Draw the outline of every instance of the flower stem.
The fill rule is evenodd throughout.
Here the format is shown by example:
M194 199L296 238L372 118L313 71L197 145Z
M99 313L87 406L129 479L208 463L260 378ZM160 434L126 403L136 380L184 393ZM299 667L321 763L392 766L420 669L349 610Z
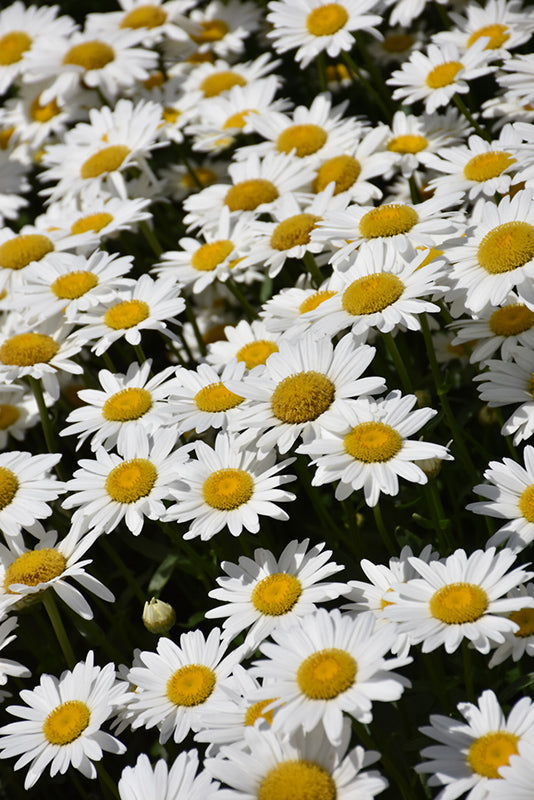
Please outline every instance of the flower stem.
M69 669L73 669L76 663L76 659L64 626L59 613L52 591L46 590L43 594L43 604L48 615L57 639Z
M101 762L96 764L97 773L99 780L113 798L116 798L116 800L120 800L120 797L117 786Z
M391 333L384 333L382 336L389 354L394 364L399 376L404 389L407 393L413 393L413 387L412 382L396 343Z
M107 540L105 535L98 538L107 556L113 561L135 595L143 606L145 601L145 596L134 576L128 567L124 563L115 550Z
M353 78L358 80L368 93L374 99L381 109L384 115L388 121L392 119L392 114L381 96L363 74L357 65L347 52L343 51L341 54L343 60Z
M453 100L456 106L479 136L489 142L491 141L491 137L489 133L479 125L457 92L453 96Z
M201 356L205 356L207 352L206 344L205 343L200 332L196 318L190 303L189 299L184 295L185 307L186 316L192 327L197 343Z
M325 63L324 52L320 52L317 56L316 62L318 71L319 83L321 92L326 92L328 88L327 81L326 68Z
M248 319L251 321L257 318L258 314L252 305L248 301L239 287L230 277L226 281L226 285L231 292L240 304Z
M146 360L146 356L140 343L136 345L134 345L134 349L138 359L139 365L143 364Z
M151 228L145 220L144 220L139 223L140 229L141 230L147 242L151 248L156 257L159 258L163 250L155 234Z
M373 513L376 525L384 545L389 554L392 555L397 552L397 548L385 525L379 504L377 503L373 508Z
M318 267L314 257L311 252L306 252L302 259L303 263L311 278L317 289L322 283L324 279Z
M60 451L56 442L49 413L44 398L41 382L32 376L27 376L36 401L40 415L41 423L46 445L49 453L56 454ZM60 480L66 480L66 476L60 462L55 467L56 472Z

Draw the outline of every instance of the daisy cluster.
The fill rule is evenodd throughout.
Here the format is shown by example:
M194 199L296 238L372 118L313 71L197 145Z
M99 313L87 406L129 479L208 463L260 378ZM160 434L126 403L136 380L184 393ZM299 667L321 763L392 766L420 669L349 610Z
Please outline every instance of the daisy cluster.
M406 800L531 800L534 781L534 702L530 696L534 647L534 356L534 8L525 0L209 0L88 0L82 8L17 1L0 11L0 534L0 759L5 759L0 792L10 797L96 796L128 800L370 800L378 795Z

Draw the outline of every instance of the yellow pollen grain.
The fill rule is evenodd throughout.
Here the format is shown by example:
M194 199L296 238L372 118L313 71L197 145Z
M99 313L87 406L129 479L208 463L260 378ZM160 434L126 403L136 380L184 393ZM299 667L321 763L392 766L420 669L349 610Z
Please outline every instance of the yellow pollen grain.
M519 303L510 304L498 309L491 314L489 321L489 325L492 332L497 336L516 336L529 330L534 326L534 312L523 304Z
M84 702L77 700L71 700L61 704L48 714L43 724L43 735L50 744L63 746L69 744L77 739L89 725L91 715L88 707Z
M67 562L63 554L53 548L42 548L37 550L26 552L17 557L6 569L4 579L4 590L11 593L10 584L21 584L34 587L42 583L47 583L64 572Z
M385 37L382 43L382 47L387 53L394 54L404 53L406 51L416 42L413 36L409 34L392 34Z
M486 593L479 585L463 582L455 582L444 586L435 592L430 599L429 604L430 615L446 624L462 624L476 621L484 614L488 606L488 598Z
M395 274L385 273L376 273L371 275L359 278L352 282L344 291L342 297L342 308L349 314L356 316L379 313L397 301L402 295L405 289L403 282Z
M17 476L10 470L4 467L0 467L0 510L2 510L12 502L19 488L19 482Z
M463 63L456 61L451 61L440 64L431 69L426 78L426 84L429 88L434 90L446 87L453 83L457 75L463 68Z
M322 303L335 295L337 292L330 290L319 290L308 297L299 305L299 314L304 314L315 309Z
M226 239L214 241L201 246L192 254L191 261L191 266L198 271L214 271L218 265L225 261L234 249L233 242Z
M276 386L271 398L271 408L273 415L284 423L293 424L304 423L314 421L331 406L335 398L335 386L329 378L323 374L315 371L306 371L286 377Z
M111 145L97 151L85 160L80 169L80 176L84 180L100 177L102 175L118 170L122 165L130 153L130 149L124 145Z
M264 700L258 701L247 708L244 719L244 726L253 726L256 721L261 718L267 721L268 725L272 725L274 709L264 712L264 710L268 705L272 703L275 698L272 698Z
M246 368L250 370L259 365L264 365L271 354L278 351L278 347L275 342L268 340L256 340L247 344L240 348L236 354L237 360L245 363Z
M529 522L534 523L534 483L526 487L521 494L518 501L519 509L523 517Z
M158 473L151 461L141 458L136 458L123 462L112 469L106 478L105 485L106 492L113 501L123 504L131 504L150 494L157 479Z
M499 768L509 764L510 756L518 753L517 744L519 740L519 736L507 731L494 731L477 738L470 746L465 759L475 773L494 780L503 778L499 773Z
M106 325L114 330L119 330L132 328L148 318L149 314L149 307L146 302L139 300L128 300L116 304L110 308L105 312L103 320Z
M266 179L257 178L259 179L251 179L239 182L230 188L227 193L224 200L225 205L232 211L252 211L262 204L271 203L278 198L279 194L277 189L273 183Z
M305 760L289 760L279 763L270 769L258 788L257 795L257 800L335 800L337 793L335 781L324 767L314 762Z
M347 11L343 5L333 2L315 8L307 15L306 22L306 27L309 33L314 36L332 36L345 26L349 18Z
M389 237L409 232L418 221L418 216L416 211L412 207L400 204L391 204L377 207L367 212L361 219L359 225L359 231L363 237L369 239Z
M79 298L98 285L98 278L94 273L87 271L75 271L59 276L51 285L51 291L60 299L73 300Z
M355 680L357 672L357 663L350 653L337 648L328 648L316 652L307 657L300 665L297 671L296 680L300 690L306 697L316 700L328 700L336 697L351 687Z
M40 95L34 99L30 104L29 111L30 116L35 122L44 123L49 121L60 113L60 108L58 105L56 98L54 98L48 103L44 105L40 105Z
M138 419L145 415L152 407L152 397L149 391L143 388L133 387L128 387L117 392L107 399L102 408L102 415L107 421L124 422Z
M93 232L97 233L110 224L114 219L112 215L107 212L96 212L82 217L81 217L74 222L71 227L71 234L76 235L88 232Z
M512 221L497 226L483 238L478 248L477 257L480 266L490 274L499 274L515 270L522 267L534 258L534 226L528 223L520 221Z
M465 179L477 182L483 182L499 176L508 167L512 164L516 163L516 159L509 153L501 151L490 151L492 152L481 153L470 159L465 166L463 171Z
M489 37L489 41L486 45L485 49L488 50L497 49L503 46L510 37L507 26L501 23L493 23L482 27L470 35L468 39L467 46L470 47L482 37Z
M98 40L92 40L75 45L64 55L63 62L64 65L74 65L82 68L87 71L103 69L109 63L115 59L115 54L113 48L106 43Z
M243 76L230 70L215 72L205 78L201 83L199 88L207 98L217 96L223 92L228 91L235 86L245 86L247 82Z
M320 217L309 213L301 213L290 217L280 222L275 228L271 236L270 243L272 248L279 251L285 251L297 246L307 245L310 241L310 235L317 223Z
M251 595L251 601L256 610L264 615L277 617L289 613L294 607L302 593L302 584L296 576L286 573L276 573L267 576L257 583Z
M369 421L356 426L343 438L344 451L356 460L366 463L382 463L390 460L399 453L403 445L403 440L400 434L392 427L386 423Z
M314 179L312 184L312 188L315 193L321 192L333 181L335 185L334 192L334 196L350 189L357 180L361 172L361 166L357 159L348 155L340 155L329 159L320 166Z
M226 468L216 471L207 477L202 486L202 493L204 501L211 507L221 511L231 511L246 503L251 499L254 489L254 481L251 475L242 469Z
M55 356L59 349L59 344L51 337L47 335L30 332L18 334L7 339L0 347L0 362L6 365L13 366L30 366L40 363L47 363Z
M18 408L11 404L0 404L0 430L7 430L11 426L16 423L20 416L20 412Z
M25 267L32 262L39 261L47 254L54 251L54 246L51 240L47 237L41 234L24 234L11 238L0 245L0 267L17 271Z
M508 615L509 619L518 625L519 629L514 632L514 636L518 638L526 638L534 636L534 609L527 607L513 612Z
M243 402L244 398L232 392L221 382L215 382L204 387L196 393L193 400L199 410L208 413L213 413L226 411L231 409Z
M30 49L32 42L31 37L23 31L13 31L6 34L0 38L0 66L7 66L19 62L26 51Z
M225 21L221 19L211 19L200 22L201 32L197 34L189 34L190 38L197 44L202 44L214 42L222 40L229 30L229 27Z
M403 154L415 154L427 148L428 144L428 140L424 136L417 134L403 134L392 138L387 145L387 150L393 152Z
M276 147L279 152L290 153L294 150L296 156L301 158L306 156L311 155L321 149L327 141L327 134L321 126L310 123L308 124L296 124L288 127L279 134L276 143Z
M204 703L213 692L216 682L216 676L212 669L204 665L198 664L188 664L176 670L167 682L166 693L168 699L177 706L193 707Z
M142 28L152 29L163 25L167 19L167 13L162 7L151 4L147 4L138 6L129 11L122 19L119 28L137 29Z

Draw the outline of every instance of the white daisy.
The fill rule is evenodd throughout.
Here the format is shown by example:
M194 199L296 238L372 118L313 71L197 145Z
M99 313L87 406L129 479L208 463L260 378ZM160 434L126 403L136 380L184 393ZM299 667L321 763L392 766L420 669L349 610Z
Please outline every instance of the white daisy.
M255 3L242 0L230 0L224 3L219 0L212 0L202 8L193 8L188 16L189 20L200 27L200 31L190 34L190 38L197 44L201 53L210 52L221 58L226 58L234 54L242 53L247 38L259 29L262 16L262 11Z
M52 507L48 504L65 491L65 484L59 481L50 473L52 469L61 459L61 454L32 455L30 452L12 451L0 454L0 529L5 536L20 541L21 528L32 532L34 528L39 538L41 527L35 521L49 517L52 513Z
M496 648L489 662L490 668L502 663L511 656L513 662L517 662L525 655L530 656L534 655L534 607L528 605L510 613L509 618L518 625L518 629L512 632L504 632L505 641ZM530 603L534 595L534 583L529 582L511 590L509 594L512 597L521 598L528 597Z
M108 11L104 13L89 13L86 18L86 29L90 32L108 32L112 30L136 32L145 46L153 46L165 38L182 42L187 41L189 31L193 32L197 31L197 25L191 23L185 14L193 3L188 0L151 0L150 4L144 0L119 0L122 11Z
M489 784L492 800L508 800L512 797L516 800L529 800L532 796L532 788L534 780L534 744L529 741L518 742L518 754L511 754L509 764L499 768L499 779Z
M300 288L298 286L284 289L263 304L260 315L265 322L265 326L269 332L281 333L288 332L291 328L291 333L295 335L302 333L308 329L312 323L313 311L326 300L333 296L335 292L321 288L317 289L311 288ZM304 276L300 276L299 283L303 284L302 278L304 277L304 285L309 283Z
M487 0L484 6L472 3L466 4L465 17L453 11L449 14L453 27L448 31L440 31L433 36L433 40L438 44L449 43L456 45L460 50L468 50L478 39L486 39L485 49L491 52L492 59L505 59L509 54L509 50L516 48L530 39L534 26L534 22L529 15L521 7L521 3L511 3L506 0Z
M207 772L203 770L197 773L199 765L198 751L194 750L182 751L177 757L170 768L164 759L159 759L153 767L148 757L145 753L139 755L134 766L124 767L118 785L118 789L121 800L175 800L215 800L217 793L218 783L212 781Z
M252 61L231 64L221 59L217 59L214 64L206 60L197 64L183 82L183 90L187 93L191 91L201 91L206 98L215 97L230 90L235 86L244 86L248 83L264 77L270 73L274 72L280 64L280 60L271 60L270 53L265 52ZM172 77L175 69L179 75L184 69L179 62L173 69L172 65L168 71Z
M264 323L258 320L249 323L245 320L240 320L236 326L224 326L224 339L209 343L206 361L216 368L222 369L227 364L234 359L245 363L246 370L250 370L265 363L268 357L273 353L278 351L277 342L280 336L269 331Z

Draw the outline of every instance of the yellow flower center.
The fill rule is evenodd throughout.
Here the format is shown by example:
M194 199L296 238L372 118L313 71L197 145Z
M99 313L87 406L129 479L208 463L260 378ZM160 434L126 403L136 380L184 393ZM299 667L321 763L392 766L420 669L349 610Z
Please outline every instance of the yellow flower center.
M6 34L0 38L0 66L7 66L16 63L21 60L24 53L29 50L32 44L32 40L28 34L22 31L13 31Z
M336 291L326 290L321 290L312 294L301 303L299 307L299 313L304 314L317 308L323 302L336 294Z
M271 181L264 179L251 179L237 183L228 190L224 200L225 205L232 211L253 211L261 204L273 202L279 195L278 191Z
M199 34L190 34L190 37L195 43L200 44L209 43L219 41L228 33L229 28L226 22L221 19L212 19L210 20L205 20L200 23L202 30Z
M196 393L193 399L199 410L210 413L226 411L240 404L244 398L232 392L224 386L223 382L217 382L204 387Z
M165 76L159 69L150 74L148 78L143 81L144 88L150 91L154 88L161 87L165 82Z
M307 371L285 377L276 387L271 398L271 408L274 415L283 422L291 424L310 422L316 419L330 407L335 398L335 386L328 377L315 371Z
M182 183L186 189L194 189L198 188L198 183L202 186L206 186L214 183L217 177L216 173L211 169L204 167L195 167L193 171L195 178L187 172L182 179Z
M149 495L152 490L158 475L156 468L148 459L136 458L121 463L111 470L105 482L105 489L111 499L116 502L124 504L135 503L140 499Z
M59 276L51 285L51 291L60 299L73 300L79 298L98 285L98 278L94 273L86 271L75 271Z
M462 624L478 620L485 612L488 606L488 598L485 591L477 585L464 582L456 582L444 586L435 592L430 599L429 604L430 614L435 618L447 624Z
M464 177L468 180L479 182L483 182L499 176L507 167L516 162L516 160L511 154L504 152L499 151L478 154L469 160L463 169Z
M357 671L357 663L350 653L337 648L328 648L316 652L306 658L299 666L296 677L297 683L301 691L306 697L317 700L327 700L335 698L352 686L355 680Z
M473 771L487 778L496 779L502 778L498 771L499 767L509 764L510 756L518 753L517 742L520 740L518 736L507 731L494 731L479 737L471 744L466 756L466 760Z
M216 681L216 676L212 669L204 665L196 664L188 664L176 670L167 682L166 691L167 698L175 705L190 707L199 705L205 702L213 692Z
M5 150L8 148L10 139L15 131L15 127L11 126L6 128L5 128L0 131L0 149Z
M63 64L68 65L73 65L81 67L87 71L103 69L109 63L115 59L115 53L111 46L104 42L97 40L92 40L78 44L69 49L63 59Z
M316 176L312 184L312 188L315 193L323 191L331 182L335 183L334 195L344 192L351 188L358 178L361 172L361 165L354 157L346 155L341 155L329 159L322 164L319 168Z
M104 315L104 323L109 327L115 330L128 329L137 325L149 317L149 307L146 302L139 300L129 300L123 301L114 305L107 310Z
M247 116L252 113L259 113L253 109L246 109L240 112L237 112L228 117L224 124L222 125L223 130L234 128L240 129L244 128L247 120Z
M29 112L32 119L37 122L44 123L49 121L58 114L60 113L60 109L55 98L54 98L48 103L44 105L40 105L40 95L34 99L30 105Z
M117 392L107 399L102 408L102 416L107 420L111 421L124 422L139 419L151 409L152 405L152 396L146 389L134 387L129 387Z
M286 614L294 607L302 593L302 584L296 576L285 573L276 573L268 576L259 581L252 592L251 601L254 607L262 614L269 616L280 616Z
M534 257L534 226L526 222L514 221L499 225L489 232L482 240L478 249L477 256L480 266L490 274L499 274L511 271L524 266Z
M130 149L124 145L111 145L97 151L84 161L80 170L80 175L83 180L99 177L104 174L118 170L130 153Z
M0 510L2 510L12 502L19 488L19 482L17 476L10 470L4 467L0 467Z
M434 90L442 88L453 83L457 75L463 68L463 63L456 61L451 61L440 64L431 69L426 78L426 83L429 88Z
M90 721L90 711L88 707L84 702L77 700L71 700L61 704L48 714L43 724L43 732L44 736L49 743L55 745L66 745L72 742L78 738L88 726Z
M97 233L113 221L113 216L107 212L97 212L77 219L71 226L71 233L74 235L80 234L91 231Z
M529 522L534 523L534 483L525 488L520 496L518 506L519 504L519 509L524 518Z
M174 125L178 119L180 115L180 111L178 109L168 106L162 109L162 124L169 124Z
M276 146L279 152L289 153L294 150L297 157L301 158L315 153L323 147L327 140L327 134L321 126L311 124L296 124L288 127L280 133L277 139Z
M513 612L509 614L509 619L518 625L519 629L513 633L516 638L527 638L534 635L534 609L528 607Z
M372 314L380 312L397 301L403 294L405 287L402 281L395 275L388 273L378 273L356 279L344 291L342 297L342 307L347 313L355 316Z
M489 320L489 325L492 332L498 336L516 336L531 329L534 324L534 312L523 304L519 303L507 305L494 311Z
M5 571L4 584L4 590L8 592L10 584L22 584L28 586L36 586L41 583L45 583L60 575L64 572L67 563L65 557L54 548L42 548L42 549L26 552L17 557Z
M205 97L210 98L218 95L225 91L229 91L233 86L244 86L247 82L243 76L230 70L226 70L213 73L205 78L201 83L199 88L203 92Z
M405 134L394 137L388 142L387 147L388 151L403 154L415 154L425 149L428 145L428 140L424 136L417 134Z
M0 404L0 430L6 430L18 420L20 416L20 412L18 408L11 404Z
M390 460L400 451L403 445L403 440L400 434L387 423L368 421L355 426L345 437L343 441L345 452L358 461L369 463L382 463Z
M501 23L492 23L484 26L471 34L467 43L468 47L470 47L479 39L483 37L489 37L489 41L484 49L497 49L503 46L510 37L507 26Z
M193 254L191 258L191 264L193 268L199 271L212 271L230 255L234 248L232 241L224 239L201 245Z
M309 213L301 213L290 217L284 220L277 225L273 231L270 241L272 248L279 251L284 251L296 246L310 243L310 234L315 227L319 217Z
M165 10L159 6L150 4L145 4L132 9L122 19L119 28L137 29L142 28L152 29L161 26L166 22L167 14Z
M0 247L0 267L17 271L25 267L32 262L41 260L46 255L54 250L54 246L51 240L46 236L39 234L28 234L16 236L4 242Z
M307 16L306 21L306 27L309 33L315 36L329 36L333 35L339 30L345 26L349 18L349 16L344 6L334 2L314 8Z
M257 792L257 800L335 800L337 793L335 782L327 770L318 764L305 760L290 760L282 762L271 768L261 783Z
M418 216L416 211L412 207L400 204L393 204L376 207L367 212L361 219L359 225L359 229L361 234L364 238L371 239L383 237L388 237L409 232L418 221Z
M257 719L262 718L266 720L271 726L274 712L274 709L264 712L264 708L271 703L272 703L275 698L270 698L272 699L262 700L251 705L246 711L244 721L244 726L253 726Z
M278 348L274 341L266 340L256 340L247 344L240 348L236 355L238 361L244 362L247 369L252 369L261 364L265 364L269 356L274 352L278 352Z
M55 356L59 349L59 344L51 337L47 335L29 332L28 333L20 334L13 336L5 341L0 348L0 362L6 365L23 367L48 362Z
M387 53L396 54L405 52L414 44L415 40L413 36L409 34L392 34L385 37L382 43L382 47Z
M231 468L224 468L213 473L203 482L202 494L205 501L209 506L221 511L230 511L248 502L253 495L254 483L252 476L244 470Z

